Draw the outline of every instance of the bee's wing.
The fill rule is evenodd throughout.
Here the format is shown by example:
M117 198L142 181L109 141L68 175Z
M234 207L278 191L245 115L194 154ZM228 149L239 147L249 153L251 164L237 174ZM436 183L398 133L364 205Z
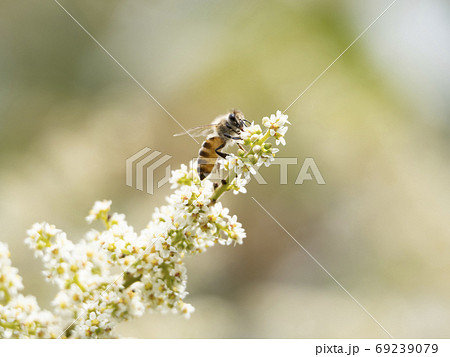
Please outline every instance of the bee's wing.
M202 136L207 136L211 134L216 130L217 124L207 124L209 125L205 125L192 128L180 133L174 134L174 136L179 136L188 134L189 135L193 137Z

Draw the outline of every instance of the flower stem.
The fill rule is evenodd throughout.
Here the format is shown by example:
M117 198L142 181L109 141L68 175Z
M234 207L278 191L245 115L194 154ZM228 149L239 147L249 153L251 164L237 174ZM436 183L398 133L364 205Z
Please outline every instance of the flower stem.
M1 288L0 291L3 291L4 295L4 299L3 299L4 301L3 302L5 306L11 299L11 297L7 288L5 287L3 288Z
M73 283L74 283L79 287L82 292L86 292L86 288L83 286L79 280L78 276L79 275L75 274L73 279Z

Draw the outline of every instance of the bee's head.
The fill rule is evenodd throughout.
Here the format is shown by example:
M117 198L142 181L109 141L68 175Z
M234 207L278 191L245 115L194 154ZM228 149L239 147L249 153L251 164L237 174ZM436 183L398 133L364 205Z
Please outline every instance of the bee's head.
M228 119L229 121L232 126L240 130L243 130L244 126L246 126L246 122L248 122L245 118L243 113L237 110L234 110L229 114Z

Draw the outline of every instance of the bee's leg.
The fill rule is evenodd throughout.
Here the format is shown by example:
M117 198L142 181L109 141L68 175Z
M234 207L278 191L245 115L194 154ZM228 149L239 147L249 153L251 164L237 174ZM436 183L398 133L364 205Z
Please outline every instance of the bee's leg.
M236 142L236 143L241 150L244 151L245 154L247 152L244 148L240 143Z
M234 140L242 140L242 138L238 137L240 136L234 137L232 137L232 136L228 134L224 134L226 137ZM240 149L244 151L245 153L246 151L242 146L240 143L236 142L236 143Z
M236 137L232 137L232 136L226 133L225 132L224 136L230 139L237 140L242 140L241 137L237 136Z
M229 154L221 152L221 151L218 150L222 149L225 145L225 143L221 145L215 149L215 152L221 157L225 159L226 159L228 155L229 157Z

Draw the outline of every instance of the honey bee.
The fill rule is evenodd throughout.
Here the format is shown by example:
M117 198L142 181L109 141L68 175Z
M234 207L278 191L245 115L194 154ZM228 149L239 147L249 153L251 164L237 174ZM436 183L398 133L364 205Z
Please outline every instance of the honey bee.
M197 170L201 180L205 179L210 174L214 168L218 157L226 158L229 154L219 151L225 148L230 144L235 142L242 150L244 150L238 141L241 140L240 134L249 121L245 119L244 114L237 110L233 110L232 112L217 118L210 124L192 128L182 133L176 134L173 136L178 136L188 134L193 137L200 136L205 136L207 137L199 150L197 164Z

